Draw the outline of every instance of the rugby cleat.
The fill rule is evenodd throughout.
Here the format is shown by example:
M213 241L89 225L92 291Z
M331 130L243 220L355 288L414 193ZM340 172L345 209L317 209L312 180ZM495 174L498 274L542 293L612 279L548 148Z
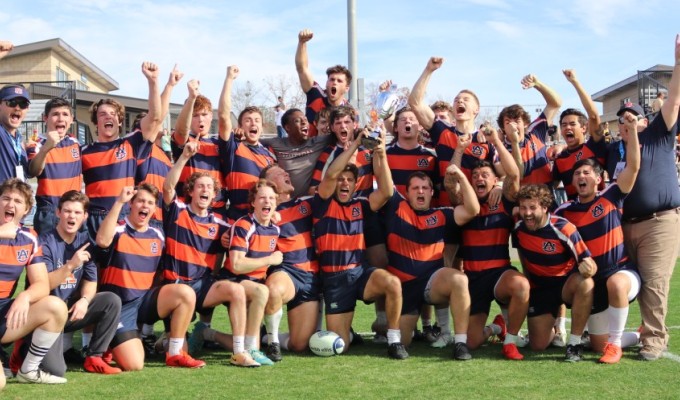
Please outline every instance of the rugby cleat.
M457 342L459 343L454 343L453 359L464 361L471 360L472 356L468 347L466 343L462 342Z
M267 346L266 353L266 357L270 359L271 361L278 362L282 361L282 355L281 350L280 343L272 343Z
M32 371L26 372L19 370L16 376L17 381L23 383L46 384L63 384L67 383L67 379L62 377L55 376L39 369L37 369Z
M583 346L582 344L575 345L571 345L571 344L566 346L566 348L565 361L570 362L578 362L582 360Z
M261 365L252 358L248 352L244 351L244 352L237 354L233 354L230 359L230 364L237 366L244 367L258 367Z
M172 356L169 355L169 353L166 353L166 365L170 367L179 367L196 369L197 368L202 368L207 364L201 360L197 360L193 358L186 352L181 352L180 354Z
M444 334L440 334L434 342L430 344L431 347L436 348L443 348L447 346L452 343L453 343L453 337L448 333L442 333Z
M396 342L389 345L388 350L388 356L393 359L402 360L408 358L409 356L404 345L400 342Z
M193 355L197 355L202 349L204 344L204 340L203 331L208 327L204 322L199 321L195 323L194 328L188 339L188 348L189 354Z
M516 344L513 343L503 344L502 352L505 358L509 360L523 360L524 357L519 351Z
M605 346L603 353L603 356L599 359L599 363L611 364L615 364L619 362L622 356L622 351L621 347L608 342Z
M84 368L87 372L107 375L114 374L118 374L123 371L119 368L111 366L104 361L102 357L92 356L87 356L83 364Z

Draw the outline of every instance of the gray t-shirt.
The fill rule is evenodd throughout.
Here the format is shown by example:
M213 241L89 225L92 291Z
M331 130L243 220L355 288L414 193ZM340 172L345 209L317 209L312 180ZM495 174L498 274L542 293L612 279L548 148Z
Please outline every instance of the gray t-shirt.
M289 138L272 138L260 140L263 145L271 147L276 156L279 166L289 173L293 185L295 190L291 197L295 198L307 194L317 159L326 146L330 143L334 135L320 135L309 139L303 144L296 146L290 143Z

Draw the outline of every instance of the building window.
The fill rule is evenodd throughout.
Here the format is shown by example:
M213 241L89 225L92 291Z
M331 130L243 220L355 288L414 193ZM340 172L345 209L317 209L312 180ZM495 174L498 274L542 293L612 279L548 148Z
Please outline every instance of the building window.
M63 87L67 87L69 85L65 82L69 80L69 74L65 71L59 67L56 67L56 79L54 80L58 81L57 86Z
M81 80L83 84L87 84L88 83L88 79L86 74L85 73L81 73Z
M77 90L88 91L89 89L89 87L84 83L80 81L77 81L76 84L76 88Z

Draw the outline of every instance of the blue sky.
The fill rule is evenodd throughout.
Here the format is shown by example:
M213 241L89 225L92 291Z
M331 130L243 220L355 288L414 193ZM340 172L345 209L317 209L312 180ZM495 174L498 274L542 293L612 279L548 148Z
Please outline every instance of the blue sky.
M469 88L478 94L483 105L530 104L543 103L536 90L522 91L519 82L524 74L533 73L560 93L566 106L581 107L577 97L560 70L573 67L588 92L593 93L656 64L673 64L674 35L680 31L680 2L653 0L559 0L542 2L523 0L461 0L379 1L357 0L358 73L369 85L390 78L400 86L412 86L422 71L429 57L434 55L445 57L445 64L433 76L427 95L428 100L442 99L451 100L460 89ZM347 64L347 6L345 1L203 1L199 2L143 0L4 1L0 13L3 36L17 45L60 37L117 81L121 87L115 94L146 97L146 86L140 71L141 61L150 60L161 65L163 82L173 64L177 62L188 78L198 78L202 84L202 91L216 103L228 64L240 66L239 86L248 80L260 86L266 76L288 76L297 82L294 61L298 30L311 28L316 35L309 44L310 66L316 79L323 84L325 67L336 64ZM173 94L173 102L182 102L187 92L183 83Z

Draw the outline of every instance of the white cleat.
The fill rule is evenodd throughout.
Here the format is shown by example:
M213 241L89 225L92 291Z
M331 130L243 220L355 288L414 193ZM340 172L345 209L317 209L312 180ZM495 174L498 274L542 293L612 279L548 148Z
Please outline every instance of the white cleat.
M437 340L430 344L431 347L436 348L443 348L450 344L454 342L452 335L448 334L440 334L437 339Z
M557 333L555 335L551 343L553 347L558 347L562 348L566 347L566 345L567 333L565 329L559 329Z
M63 384L67 383L67 379L62 377L55 376L39 369L38 369L24 373L20 370L19 370L16 377L17 381L23 383L48 384Z

